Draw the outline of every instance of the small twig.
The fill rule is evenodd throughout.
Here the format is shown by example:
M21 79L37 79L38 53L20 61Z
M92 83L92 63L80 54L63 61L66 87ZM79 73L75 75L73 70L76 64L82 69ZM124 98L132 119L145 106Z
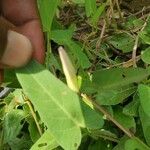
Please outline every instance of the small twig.
M106 27L106 22L107 21L103 20L103 25L100 36L96 44L96 50L98 51L101 45L102 39L104 35Z
M133 60L131 58L130 60L120 63L109 66L109 68L120 66L121 66L125 68L127 68L133 66ZM136 62L137 62L141 59L141 55L137 56L136 57Z
M127 129L125 128L111 116L106 110L95 101L94 101L85 94L81 94L81 95L87 102L90 107L94 107L95 108L100 112L102 113L111 121L119 128L129 137L132 138L134 137L133 133L132 133Z
M132 54L133 67L137 67L136 62L136 54L139 40L139 36L137 34L137 37L136 37L133 49Z
M116 5L118 10L119 16L122 22L124 20L122 15L121 11L118 0L114 0L116 1Z
M137 67L136 62L136 55L138 46L139 38L139 33L136 37L133 49L132 53L133 67ZM148 16L145 22L140 31L141 32L144 30L147 24L147 19L148 21L149 16Z
M135 13L130 15L131 16L136 16L140 14L143 14L143 12L147 10L148 9L150 9L150 6L146 6L148 7L145 7L141 10ZM142 16L143 16L144 15L142 15Z
M110 2L110 7L112 15L112 18L114 18L114 11L113 6L114 8L112 0L108 1Z
M114 26L117 30L117 23L115 19L115 15L114 10L115 1L109 0L110 6L110 13L111 11L110 18L113 20L111 21L115 23L112 25L116 25Z
M28 100L26 100L26 102L29 108L34 119L38 130L41 137L42 134L42 131L39 124L35 113L30 101Z

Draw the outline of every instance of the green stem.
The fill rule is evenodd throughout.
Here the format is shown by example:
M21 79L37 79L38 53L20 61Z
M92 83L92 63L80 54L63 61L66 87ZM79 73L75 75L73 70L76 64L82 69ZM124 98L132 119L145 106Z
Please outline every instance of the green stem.
M29 108L34 119L38 130L41 137L42 134L42 131L39 124L35 113L32 106L31 105L30 101L27 100L26 102L29 107Z
M102 113L111 121L119 128L129 137L132 138L134 137L133 133L132 133L127 129L124 127L111 116L104 108L95 101L94 101L86 95L85 94L81 94L82 97L88 102L90 107L94 106L92 107L96 108L96 110Z

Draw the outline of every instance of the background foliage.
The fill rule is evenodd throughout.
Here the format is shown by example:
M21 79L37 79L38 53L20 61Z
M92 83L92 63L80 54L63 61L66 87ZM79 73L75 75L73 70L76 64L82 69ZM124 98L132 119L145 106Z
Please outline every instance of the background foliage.
M101 0L70 0L66 1L56 0L38 0L38 6L41 18L44 33L46 41L46 56L45 67L33 60L26 67L15 70L5 70L5 80L3 85L14 89L9 94L0 100L0 149L5 150L11 149L14 150L23 150L27 149L36 150L59 150L63 149L68 150L96 150L100 149L105 150L150 150L150 140L150 82L149 78L150 72L150 24L149 9L150 1L144 0L141 4L140 0L123 1ZM63 45L63 47L58 46Z

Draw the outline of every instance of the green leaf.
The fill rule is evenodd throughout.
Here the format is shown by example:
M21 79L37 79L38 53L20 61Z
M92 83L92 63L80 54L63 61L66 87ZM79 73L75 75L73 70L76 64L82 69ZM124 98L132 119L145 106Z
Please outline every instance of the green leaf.
M117 49L122 51L123 53L127 53L132 51L134 46L135 40L128 32L128 34L126 33L118 33L120 34L116 34L107 38L107 42L111 45Z
M142 39L145 44L149 44L150 46L150 16L146 22L146 26L143 31L142 30L139 34L139 37Z
M113 133L107 130L103 129L99 130L90 130L90 136L94 138L95 139L102 138L102 136L105 140L109 139L107 140L112 139L112 141L114 141L118 142L119 140L116 134Z
M143 40L144 43L150 45L150 33L147 32L147 31L143 31L139 33L139 37Z
M57 147L59 146L53 136L52 136L50 131L48 130L46 131L45 132L37 142L32 146L30 150L52 150Z
M53 18L56 12L57 6L59 4L60 0L38 0L38 4L39 10L41 17L43 28L44 32L49 31L51 30L51 26L52 24Z
M129 138L126 136L125 136L121 138L119 143L112 149L114 150L125 150L125 143Z
M136 93L133 97L133 101L132 101L126 105L123 109L123 113L129 116L137 117L138 115L138 109L140 104L139 99L139 98Z
M79 44L78 44L73 41L68 41L67 47L68 45L68 47L74 55L78 61L80 65L83 69L88 68L92 65L91 64L88 58L84 52L83 54L83 50Z
M134 118L132 116L128 116L124 114L123 114L122 110L123 111L122 107L117 106L117 107L114 108L114 118L122 125L126 128L130 129L133 128L135 129L136 126Z
M16 138L23 126L23 124L21 124L21 121L26 117L24 112L23 111L18 109L19 110L12 110L6 115L4 119L4 124L3 122L4 126L3 125L4 133L4 141L5 143L9 143L9 142L14 140Z
M102 114L98 114L95 110L92 109L87 105L83 102L81 103L82 105L82 110L83 112L86 125L87 128L90 129L99 129L103 127L104 123L103 115Z
M21 138L16 138L9 142L10 149L13 150L29 150L31 146L33 143L32 143L30 138L28 134L25 134L21 133L22 137L21 135Z
M112 150L112 145L111 147L110 142L107 141L102 139L97 140L99 141L94 142L89 145L88 150ZM108 147L108 145L109 145L109 146Z
M150 74L149 69L135 68L110 68L112 69L98 70L93 73L93 81L95 85L96 85L99 90L109 89L113 89L124 86L129 85L129 84L139 82L146 78Z
M12 70L8 69L10 70L6 69L4 71L4 80L2 84L2 85L12 88L19 88L20 86L19 82L18 81L15 73L14 70Z
M123 102L124 98L125 99L135 92L135 87L133 86L125 86L127 87L122 87L121 89L121 87L117 89L111 90L109 90L99 91L96 97L96 100L100 102L101 105L115 105L119 103Z
M85 2L85 0L72 0L74 3L79 4L84 4Z
M6 110L7 108L6 103L2 102L0 102L0 121L4 119Z
M71 40L72 37L74 32L74 28L68 28L70 29L62 30L53 30L51 33L51 39L55 41L57 43L61 45L66 44L67 44L67 42Z
M56 30L52 31L51 39L60 45L64 45L67 46L72 53L75 57L82 68L86 68L90 67L91 63L90 63L88 58L83 51L80 45L75 42L71 39L73 35L73 31L75 31L71 28L67 30Z
M139 109L139 114L142 125L143 130L145 139L148 145L150 146L150 133L149 135L150 131L150 116L149 116L145 113L141 107Z
M143 143L138 139L137 138L133 138L128 140L127 140L125 144L125 150L150 150L150 148Z
M29 123L28 131L29 129L30 136L33 142L35 143L40 137L40 135L35 122L33 119L34 118L30 118L26 121Z
M150 64L150 47L149 47L143 51L141 57L144 62L148 64Z
M140 100L141 105L145 113L149 116L150 116L150 87L145 85L142 85L142 84L138 86L138 89Z
M95 13L97 7L96 4L96 0L85 0L85 6L86 16L89 17Z
M47 70L41 65L33 61L25 67L17 70L17 76L20 83L25 93L29 98L38 112L42 120L48 128L56 140L64 149L68 150L72 150L77 149L77 148L80 144L81 140L81 134L80 127L85 127L84 121L78 96L77 95L77 94L70 89L64 84L59 80L56 78Z
M100 18L102 14L105 10L107 3L106 1L106 3L102 3L97 9L93 16L91 17L90 21L92 25L96 26L96 25L99 20L99 18Z

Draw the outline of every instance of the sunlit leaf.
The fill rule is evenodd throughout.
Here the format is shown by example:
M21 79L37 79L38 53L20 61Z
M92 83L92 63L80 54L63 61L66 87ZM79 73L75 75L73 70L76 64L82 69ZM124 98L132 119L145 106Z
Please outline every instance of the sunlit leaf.
M17 70L17 76L20 83L25 93L29 98L33 104L35 108L39 113L41 118L59 144L66 149L71 150L72 150L76 149L79 145L81 141L81 134L80 127L84 127L85 126L80 104L78 97L75 92L74 92L70 89L64 84L56 78L47 70L45 70L45 68L39 64L32 61L29 65L22 69Z

